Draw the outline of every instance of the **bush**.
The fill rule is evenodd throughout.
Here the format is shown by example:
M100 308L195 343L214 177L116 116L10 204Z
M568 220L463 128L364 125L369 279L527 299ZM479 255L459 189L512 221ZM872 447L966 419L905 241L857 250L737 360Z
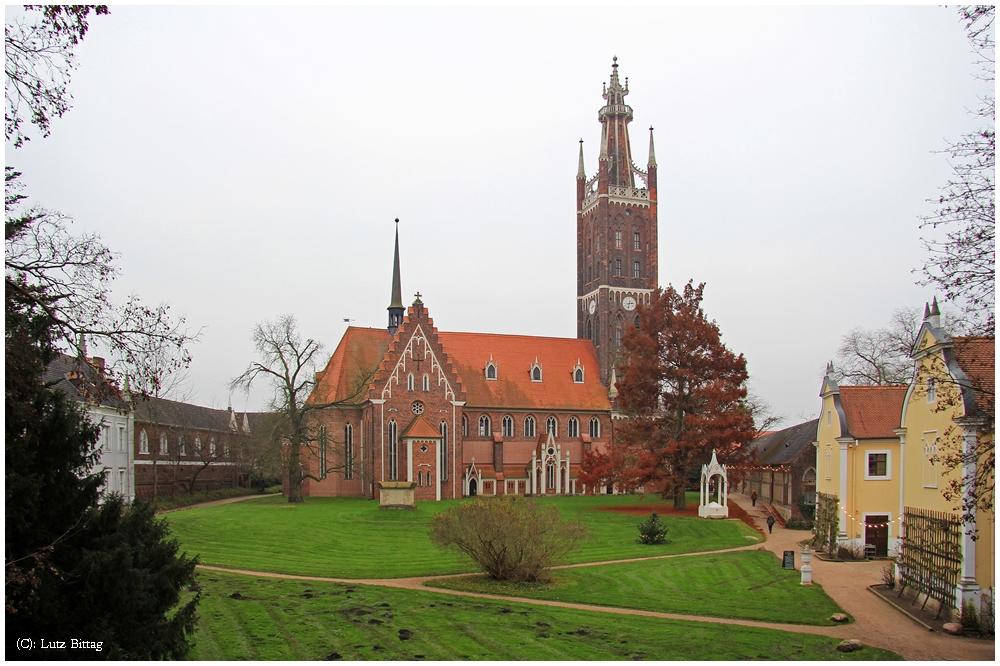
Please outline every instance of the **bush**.
M805 519L793 518L787 521L786 526L787 529L807 530L813 530L815 524L813 520Z
M533 582L541 580L545 570L571 551L586 534L586 526L579 522L564 520L554 506L543 506L535 500L516 496L489 498L481 496L435 515L432 520L430 535L432 542L440 548L455 549L468 555L479 568L493 579L514 582Z
M637 543L650 545L667 543L666 535L667 531L666 527L660 519L657 513L653 511L648 519L638 525L640 536L636 541Z
M798 501L797 505L804 519L811 521L815 519L816 505L808 502L805 494L803 494Z
M890 561L880 570L880 576L884 585L889 589L894 589L896 585L895 566L895 562Z

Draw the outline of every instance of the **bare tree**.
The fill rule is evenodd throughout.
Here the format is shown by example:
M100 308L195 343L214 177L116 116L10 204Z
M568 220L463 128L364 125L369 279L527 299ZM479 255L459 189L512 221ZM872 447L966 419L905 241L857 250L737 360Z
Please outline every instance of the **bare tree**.
M109 13L107 6L69 5L27 5L23 13L14 12L5 22L5 67L6 81L5 136L17 148L30 139L25 133L26 128L22 125L25 115L37 126L43 137L48 136L52 119L60 117L69 109L72 96L67 90L72 71L77 67L74 50L87 32L89 14L104 15Z
M981 106L973 112L981 121L981 128L948 145L945 151L951 158L953 177L945 184L939 197L931 201L939 206L934 214L922 218L921 229L945 229L944 238L923 238L923 244L929 255L922 268L924 278L921 284L932 285L943 292L948 300L962 306L967 330L981 334L994 335L995 324L995 101L991 85L995 78L993 22L996 8L991 5L959 7L959 13L982 70L977 78L990 83L990 92L980 98Z
M767 432L773 430L785 420L785 416L775 413L773 406L761 396L752 389L748 389L747 396L743 402L745 409L753 419L754 425L756 432L754 439L758 438Z
M258 378L264 377L269 379L274 392L271 407L275 415L272 432L275 441L288 448L287 466L288 502L302 503L301 484L305 478L321 479L303 467L301 457L305 450L318 456L321 428L315 416L320 411L349 403L366 389L375 369L358 378L347 396L332 402L313 402L309 400L316 382L316 369L323 353L323 344L311 338L303 340L299 333L296 319L291 315L285 315L257 324L251 336L261 360L251 363L245 372L231 382L231 388L247 391Z
M910 356L921 322L919 310L914 308L900 308L893 312L889 327L872 330L855 327L842 338L841 345L837 352L837 361L834 365L836 379L841 383L853 385L891 385L908 383L913 367Z

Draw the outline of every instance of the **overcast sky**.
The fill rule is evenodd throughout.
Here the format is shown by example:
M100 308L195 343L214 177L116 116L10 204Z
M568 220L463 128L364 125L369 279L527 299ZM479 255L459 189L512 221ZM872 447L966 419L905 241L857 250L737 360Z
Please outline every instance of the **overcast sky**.
M74 216L76 230L96 231L121 257L116 293L168 304L201 334L188 376L193 402L225 408L229 382L255 357L249 334L256 321L294 313L304 334L335 348L348 324L385 327L390 293L393 221L398 216L404 303L418 290L440 330L575 336L575 204L578 140L583 137L588 177L596 172L602 83L608 80L614 54L629 82L634 160L645 166L649 126L654 125L659 176L659 277L662 285L706 281L705 311L719 324L728 348L746 355L754 389L793 425L818 413L822 369L849 328L884 326L895 307L921 307L934 293L914 283L922 258L918 220L950 174L946 156L932 152L976 127L970 111L987 88L973 78L975 60L953 7L601 8L115 7L110 16L95 18L79 50L72 111L53 122L51 136L5 152L6 163L22 171L30 201ZM234 408L263 409L268 396L264 386L249 396L233 395Z

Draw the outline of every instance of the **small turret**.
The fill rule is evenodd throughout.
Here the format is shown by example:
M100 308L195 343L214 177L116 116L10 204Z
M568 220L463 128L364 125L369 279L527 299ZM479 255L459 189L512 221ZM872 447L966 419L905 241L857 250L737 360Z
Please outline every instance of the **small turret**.
M930 305L925 304L924 321L934 328L941 328L941 314L937 300L935 295Z
M655 154L653 134L653 128L654 127L650 126L649 131L650 131L649 148L648 167L652 168L657 166L655 158Z
M581 137L580 142L579 157L579 162L577 178L585 180L586 176L584 161L583 148L583 140Z

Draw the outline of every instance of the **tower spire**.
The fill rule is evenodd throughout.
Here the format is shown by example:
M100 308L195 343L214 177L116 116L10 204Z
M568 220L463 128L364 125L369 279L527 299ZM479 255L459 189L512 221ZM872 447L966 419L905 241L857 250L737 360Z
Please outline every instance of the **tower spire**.
M405 310L401 300L401 286L399 260L398 217L395 220L396 225L393 268L391 300L388 310L388 329L390 334L394 334L402 322L403 314Z
M650 133L649 146L649 150L648 167L656 167L655 152L654 145L653 132L653 128L651 125L649 129Z
M608 161L608 174L609 184L616 186L634 187L634 180L629 135L627 125L633 118L632 108L625 103L624 99L628 94L628 81L622 86L619 79L617 57L613 58L612 72L609 84L605 84L603 96L607 103L599 112L599 119L602 124L602 136L601 157Z
M586 179L586 175L584 163L583 146L583 140L581 137L580 142L579 157L579 164L577 178L580 179Z

